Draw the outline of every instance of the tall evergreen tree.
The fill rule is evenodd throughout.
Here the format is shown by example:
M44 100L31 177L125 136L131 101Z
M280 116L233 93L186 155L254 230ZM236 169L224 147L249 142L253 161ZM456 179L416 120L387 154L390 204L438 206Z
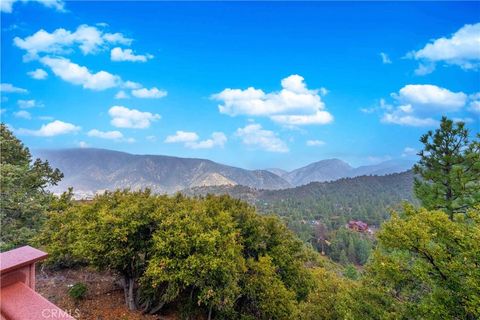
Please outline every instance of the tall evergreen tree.
M424 149L419 153L420 161L414 167L414 171L420 178L415 179L414 190L416 195L421 201L423 206L429 209L439 209L445 211L451 218L454 213L465 212L476 203L480 202L480 140L469 141L469 131L463 122L455 123L443 116L439 129L434 132L430 131L421 137L420 141L424 144Z

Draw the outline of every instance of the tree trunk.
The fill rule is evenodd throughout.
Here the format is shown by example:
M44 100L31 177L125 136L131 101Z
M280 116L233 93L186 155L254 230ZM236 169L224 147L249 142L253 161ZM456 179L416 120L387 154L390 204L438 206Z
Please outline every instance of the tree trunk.
M128 276L124 276L121 280L124 290L124 292L125 302L129 310L133 311L136 310L136 306L134 294L134 289L135 283L133 278L129 278Z
M129 310L136 310L136 306L134 294L134 289L135 283L133 278L130 278L129 281L129 291L128 304Z
M210 305L209 310L208 316L208 320L211 320L212 312L212 307L214 306Z

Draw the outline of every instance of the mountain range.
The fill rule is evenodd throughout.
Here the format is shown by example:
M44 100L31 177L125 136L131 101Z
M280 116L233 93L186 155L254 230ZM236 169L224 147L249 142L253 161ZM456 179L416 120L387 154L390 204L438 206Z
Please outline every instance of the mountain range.
M412 163L407 161L389 161L376 165L354 168L342 160L336 159L323 160L289 172L279 169L255 170L248 170L218 163L205 159L186 158L158 155L136 155L112 150L89 148L76 148L74 149L62 149L34 150L33 155L44 160L48 160L52 166L60 169L64 174L63 180L56 186L52 187L52 192L63 192L69 187L73 187L76 194L88 196L98 191L122 188L140 189L147 187L158 193L172 193L186 189L198 187L219 186L233 186L240 185L256 189L274 190L300 186L314 181L321 182L362 175L381 175L405 171L412 167Z
M308 165L289 172L284 171L280 169L267 169L270 171L278 175L294 186L298 186L305 185L311 182L321 182L334 181L343 178L348 178L367 175L379 175L379 176L406 171L412 168L414 162L406 160L391 160L382 162L374 165L362 166L355 168L343 161L338 159L326 159Z

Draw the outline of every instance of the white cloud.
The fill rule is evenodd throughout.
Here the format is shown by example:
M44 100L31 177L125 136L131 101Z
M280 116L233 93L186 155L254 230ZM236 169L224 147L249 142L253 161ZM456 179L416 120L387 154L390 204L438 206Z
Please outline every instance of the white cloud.
M464 92L453 92L447 89L432 85L407 85L400 89L398 93L393 93L392 96L395 101L394 105L389 105L384 102L380 109L385 110L381 122L401 125L421 127L424 126L435 126L439 122L434 118L437 116L460 111L466 105L468 97Z
M90 146L84 141L80 141L78 144L79 147L82 148L87 148Z
M208 149L212 148L216 146L222 147L226 144L227 138L225 134L221 132L213 132L210 139L208 139L196 142L186 143L186 146L193 149Z
M116 127L123 128L135 128L142 129L150 127L151 122L155 121L161 118L161 116L157 114L153 114L149 112L144 112L134 109L129 109L123 106L112 106L108 112L112 119L111 124Z
M237 129L235 135L241 138L243 143L248 146L259 148L266 151L275 152L288 152L289 150L285 142L278 138L276 134L272 131L263 129L260 124L250 124L242 128Z
M119 47L116 47L111 50L111 60L114 61L122 61L141 62L145 62L149 59L153 59L153 55L149 54L143 55L135 55L132 49L123 49Z
M103 36L104 39L108 42L112 44L118 44L127 45L131 45L133 39L127 38L122 34L120 33L105 33Z
M307 140L306 145L309 146L321 146L325 145L325 142L320 140Z
M418 151L415 149L411 147L405 147L403 151L401 156L404 157L414 156L416 155Z
M308 115L274 115L270 117L273 121L282 124L287 125L291 125L295 126L300 125L327 124L333 122L333 116L329 112L325 111L318 111L314 114Z
M16 87L13 85L9 83L1 83L0 86L0 92L5 93L28 93L28 90L22 88Z
M14 113L14 116L17 118L21 118L30 120L31 118L31 114L27 111L23 110L21 110L19 111Z
M382 118L381 121L385 123L395 124L407 126L421 127L428 126L434 126L438 124L438 123L439 122L434 119L430 118L421 118L413 116L397 114L391 114L385 113Z
M81 127L72 124L57 120L43 125L42 125L40 129L36 130L24 129L19 129L15 131L21 135L29 135L43 137L52 137L54 136L75 133L81 130Z
M119 131L101 131L96 129L92 129L86 134L91 137L95 137L103 139L116 140L122 139L124 137L122 133Z
M42 29L30 36L23 39L19 37L14 37L14 44L27 52L24 58L26 60L37 59L39 53L56 54L65 54L71 52L73 46L78 45L83 54L91 54L99 51L111 44L119 44L130 45L132 40L125 37L119 33L112 34L110 33L105 33L101 30L95 27L89 26L84 24L80 26L73 32L60 28L50 33Z
M240 89L232 89L228 88L219 93L212 95L211 98L223 102L218 107L220 112L232 116L242 115L255 116L263 116L270 117L273 121L288 125L326 124L333 121L333 116L325 110L325 105L321 99L321 95L325 95L328 91L324 88L316 90L309 90L304 82L304 78L298 75L292 75L281 80L282 90L278 92L265 93L264 91L250 87L244 90Z
M128 89L137 89L142 88L142 85L139 83L131 81L126 81L122 83L122 87Z
M217 146L222 147L226 144L227 138L225 134L221 132L213 132L210 139L203 140L199 141L200 139L197 133L193 132L182 131L178 131L173 135L167 136L164 142L167 143L183 143L185 147L193 149L209 149Z
M480 115L480 92L479 92L469 96L470 100L469 106L468 110L471 112L476 113Z
M477 70L480 66L480 23L470 24L465 25L449 37L444 37L434 40L426 45L421 50L409 52L408 56L417 60L433 64L441 62L452 65L456 65L466 70L470 69Z
M480 101L472 101L471 104L470 102L469 111L479 114L480 114Z
M199 138L198 134L194 132L178 131L177 130L175 135L173 135L167 136L167 137L164 142L167 143L183 143L194 142L198 140Z
M31 71L27 73L31 78L39 80L43 80L47 78L48 77L48 73L44 70L39 68L35 69L37 70Z
M152 98L156 99L164 97L167 95L167 91L156 89L158 88L154 87L150 89L143 88L141 89L132 90L132 95L138 98Z
M462 92L453 92L447 89L432 85L425 84L427 85L407 85L400 89L399 93L393 96L403 104L412 104L416 109L420 109L428 111L435 110L447 112L450 111L457 111L465 105L468 96Z
M380 55L383 64L391 64L392 62L387 54L383 52L381 52Z
M432 73L435 69L436 67L434 63L429 63L423 64L425 63L420 63L417 68L414 72L415 74L421 76L426 75Z
M126 91L120 90L119 93L118 91L114 97L116 99L127 99L131 97L125 92Z
M65 6L65 2L61 0L29 0L29 1L25 0L21 0L21 2L25 3L30 1L32 2L36 2L41 4L45 6L45 7L52 8L58 11L63 12L65 11L64 6ZM4 0L0 1L0 11L4 13L12 13L13 11L13 4L17 2L19 2L19 0Z
M35 100L18 100L17 103L18 106L23 109L33 108L37 106L38 106Z
M98 91L107 89L118 86L121 82L120 77L104 71L100 71L95 73L90 72L87 67L81 66L72 62L68 59L60 57L58 58L44 57L40 59L43 64L51 68L52 72L63 80L76 85L81 85L84 89L98 90Z

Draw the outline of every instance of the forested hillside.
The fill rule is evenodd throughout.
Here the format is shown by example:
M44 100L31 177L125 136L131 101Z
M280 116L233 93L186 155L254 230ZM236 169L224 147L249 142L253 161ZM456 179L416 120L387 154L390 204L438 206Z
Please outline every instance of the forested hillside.
M415 202L413 191L413 174L410 170L403 173L380 176L365 176L341 179L336 181L320 183L316 182L303 186L281 190L258 190L240 186L202 187L188 190L184 192L191 195L222 194L227 194L255 205L260 212L278 214L286 220L291 228L305 238L311 236L311 224L314 219L327 225L328 229L335 229L343 225L350 219L359 219L377 227L389 216L389 209L399 207L402 201Z

